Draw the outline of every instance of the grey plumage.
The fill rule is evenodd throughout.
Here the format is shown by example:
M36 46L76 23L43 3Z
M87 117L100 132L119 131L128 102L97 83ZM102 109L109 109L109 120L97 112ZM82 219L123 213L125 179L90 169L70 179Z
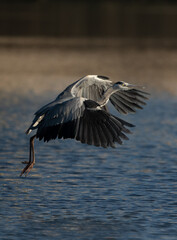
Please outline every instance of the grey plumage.
M122 140L128 140L128 136L124 135L130 133L129 127L135 126L109 113L106 107L106 105L109 99L118 112L124 114L136 112L137 109L142 109L142 105L147 104L143 101L147 99L147 93L138 89L134 86L124 82L113 83L108 77L97 75L89 75L80 79L66 88L62 93L58 95L56 99L38 110L35 114L34 120L29 128L26 132L28 135L31 131L36 130L35 137L41 140L47 141L58 138L60 139L71 138L86 144L104 147L115 147L115 143L122 144ZM30 166L27 169L22 171L21 175L24 173L28 174ZM34 149L30 150L34 153Z

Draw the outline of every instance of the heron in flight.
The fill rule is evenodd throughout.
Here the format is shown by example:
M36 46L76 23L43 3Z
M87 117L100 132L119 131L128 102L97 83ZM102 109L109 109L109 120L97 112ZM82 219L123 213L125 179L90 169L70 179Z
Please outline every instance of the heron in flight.
M137 86L121 81L114 83L107 77L98 75L87 75L70 85L62 92L58 95L56 99L38 110L35 114L34 120L26 132L28 134L36 129L36 133L30 139L29 160L26 164L25 168L21 172L20 176L28 174L35 164L34 143L35 138L40 140L49 141L57 138L62 139L70 138L87 144L105 148L110 147L115 147L115 143L122 144L122 139L128 140L128 138L125 134L131 133L127 127L132 127L135 126L111 114L108 110L106 106L109 100L118 112L122 114L133 113L138 109L142 109L142 105L145 105L144 100L148 99L147 97L148 93L140 90Z

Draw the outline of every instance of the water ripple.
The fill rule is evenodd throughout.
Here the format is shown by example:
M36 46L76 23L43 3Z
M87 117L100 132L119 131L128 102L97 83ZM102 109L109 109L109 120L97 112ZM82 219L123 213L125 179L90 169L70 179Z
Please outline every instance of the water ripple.
M0 225L1 239L74 239L114 239L125 240L134 239L138 240L155 239L175 240L177 235L177 180L176 176L177 168L176 132L171 130L176 128L177 115L172 108L176 103L176 99L167 99L152 99L144 110L139 112L135 115L127 116L127 120L137 125L132 136L123 146L119 146L115 149L102 149L85 145L71 140L49 142L48 144L36 141L36 166L27 178L20 178L19 174L23 166L21 162L28 158L28 139L24 134L28 119L28 111L32 112L34 103L29 105L29 100L23 99L23 105L8 103L0 109L6 122L1 119L0 164Z

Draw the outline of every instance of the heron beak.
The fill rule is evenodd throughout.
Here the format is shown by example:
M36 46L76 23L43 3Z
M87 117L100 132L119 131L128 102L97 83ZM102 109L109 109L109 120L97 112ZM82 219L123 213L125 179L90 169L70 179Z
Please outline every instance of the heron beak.
M127 83L127 87L131 89L136 88L144 89L144 87L143 86L131 84Z

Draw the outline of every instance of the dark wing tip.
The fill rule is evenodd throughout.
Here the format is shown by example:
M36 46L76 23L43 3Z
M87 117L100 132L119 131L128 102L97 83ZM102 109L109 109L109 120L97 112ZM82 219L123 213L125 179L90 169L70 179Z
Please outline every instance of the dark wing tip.
M137 93L147 95L145 96L149 96L152 95L148 92L143 91L138 89L132 89L133 91ZM149 99L146 97L141 95L139 96L144 98L145 99Z
M105 80L109 80L109 77L100 75L97 75L98 78Z

